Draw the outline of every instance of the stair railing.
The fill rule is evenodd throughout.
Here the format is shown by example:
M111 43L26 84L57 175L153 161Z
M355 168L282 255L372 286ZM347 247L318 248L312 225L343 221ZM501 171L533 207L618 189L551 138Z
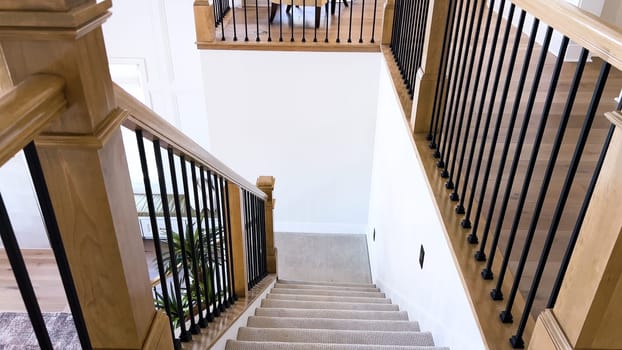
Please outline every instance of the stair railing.
M414 102L412 111L407 111L418 149L441 211L454 248L464 259L460 263L463 275L480 268L482 281L471 275L464 278L472 296L483 288L490 288L490 304L477 302L475 311L489 347L499 349L506 347L524 348L531 338L530 348L584 349L621 348L622 344L610 325L622 312L617 302L622 295L615 283L622 275L618 262L622 255L620 225L614 211L617 207L619 131L622 103L613 101L621 89L622 31L563 1L509 0L430 1L426 17L414 4L395 2L390 46ZM499 322L516 326L495 326L489 315L497 309ZM550 286L542 287L544 273L552 275ZM398 29L413 20L421 25L406 25L411 31ZM561 252L552 262L551 253L554 249ZM425 21L427 29L423 35L418 29ZM534 309L541 298L549 299Z
M52 250L56 258L82 348L131 349L178 349L182 340L187 340L247 293L251 279L257 283L264 275L275 272L272 221L274 179L260 181L261 189L247 181L113 83L110 76L101 25L110 15L111 1L59 0L55 1L0 2L0 90L0 107L0 166L23 149L27 159ZM155 288L158 295L170 291L169 298L154 299L137 213L123 134L126 129L133 131L136 144L141 146L141 164L129 164L143 170L144 186L152 191L147 195L153 239L160 240L154 204L159 195L165 222L162 240L156 246L160 284ZM54 339L50 339L4 204L0 199L0 233L41 349L51 349ZM247 271L247 257L260 267L256 272ZM244 212L248 208L253 210L252 220L247 224ZM254 242L246 246L251 222ZM253 199L252 206L244 200ZM179 313L172 313L175 305Z

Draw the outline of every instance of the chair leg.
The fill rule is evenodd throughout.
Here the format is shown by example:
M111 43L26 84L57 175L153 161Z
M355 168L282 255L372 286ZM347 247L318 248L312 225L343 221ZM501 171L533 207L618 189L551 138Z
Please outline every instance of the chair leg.
M346 0L342 0L344 4L345 7L349 7L348 1Z
M320 27L321 11L321 6L319 6L315 8L315 28L319 28Z
M334 15L335 13L336 4L336 0L331 0L331 15Z
M269 22L272 23L274 19L278 9L280 9L280 5L275 3L272 3L271 6L271 12Z
M291 5L287 5L286 9L286 13L289 14L292 8L292 7Z

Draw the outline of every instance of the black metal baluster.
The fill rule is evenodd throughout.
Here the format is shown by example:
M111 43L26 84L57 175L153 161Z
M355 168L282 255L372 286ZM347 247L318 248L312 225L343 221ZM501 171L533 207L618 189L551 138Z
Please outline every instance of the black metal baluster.
M168 199L168 194L166 186L161 149L159 140L154 140L153 144L160 191L160 195L162 199L162 205L167 241L169 252L170 267L173 278L173 284L175 301L177 305L177 309L179 321L180 333L180 340L183 342L189 342L192 338L191 333L186 329L185 316L181 292L181 288L178 270L177 256L175 251L173 234L172 233L172 226L170 216L170 211Z
M471 16L469 17L468 12L465 12L465 21L462 30L462 36L459 49L458 62L462 62L454 77L454 88L451 99L450 108L450 113L453 117L445 155L444 167L441 173L441 177L448 179L445 185L446 189L453 189L454 185L449 173L450 167L450 159L452 156L452 146L455 138L459 139L463 121L464 119L462 115L457 114L460 103L460 98L456 95L461 94L467 68L468 50L472 37L477 6L477 0L473 0L473 7ZM467 0L467 6L465 11L468 11L471 0ZM450 197L451 200L458 200L454 197ZM455 127L459 118L458 128ZM468 31L466 25L468 17L468 22ZM465 34L466 36L466 46L465 43ZM455 160L455 151L453 157Z
M325 43L329 43L328 34L328 22L329 24L328 17L329 17L328 12L328 2L325 6L326 15L325 16L325 37L324 41Z
M209 244L209 231L208 218L205 217L205 235L201 222L205 214L206 217L208 210L205 188L204 173L202 166L199 170L200 176L200 198L199 191L199 183L197 177L197 167L194 161L190 161L193 185L195 206L195 213L197 220L197 231L199 248L197 253L200 254L200 258L202 270L202 276L206 296L211 293L211 302L212 308L210 311L210 304L207 305L208 321L213 321L214 317L219 316L219 311L217 307L217 296L212 277L213 266ZM203 210L200 204L202 198ZM207 250L207 264L206 261L206 248Z
M415 52L416 28L414 24L414 19L418 10L419 2L412 2L406 17L406 27L408 28L406 40L407 43L404 47L404 61L402 67L402 75L410 96L412 97L412 93L414 90L414 82L412 74L414 70Z
M460 103L462 106L458 115L461 116L458 125L453 153L453 157L451 162L451 166L446 166L449 170L449 178L445 186L454 190L450 195L450 200L455 201L459 200L457 189L459 182L454 183L453 180L455 173L455 169L463 126L464 117L468 98L470 85L472 78L474 63L477 51L477 44L479 40L479 32L480 34L484 10L483 4L480 7L473 43L475 44L471 45L471 39L474 29L473 23L476 15L478 4L477 0L473 3L473 9L467 42L463 64L467 64L468 52L468 48L472 45L472 49L468 66L468 72L466 78L466 85L464 88L465 93L461 104L460 99L457 99L455 113L457 113ZM472 109L467 118L467 124L465 130L465 144L463 148L463 154L468 140L468 136L472 119ZM459 87L459 91L462 91L465 78L465 69L463 69ZM474 90L472 98L475 100L475 94L477 90ZM460 175L455 176L458 180ZM447 158L449 161L449 152ZM463 155L461 162L463 161Z
M2 196L0 194L0 237L4 246L5 251L13 272L25 307L27 311L40 348L47 350L52 350L53 348L32 283L31 281L18 243Z
M182 175L182 181L185 198L185 204L187 220L187 231L190 242L190 246L189 247L192 266L194 285L196 295L199 319L198 325L202 328L208 327L207 326L208 319L204 318L202 305L200 284L199 267L199 263L197 260L197 256L198 250L195 244L194 228L192 217L192 210L190 201L191 193L189 189L189 183L187 173L187 162L184 155L180 154L180 159ZM209 308L210 305L207 287L204 293L207 316L210 322L212 320Z
M290 21L291 31L291 35L290 42L294 42L294 7L293 0L291 0L291 4L292 12Z
M230 233L229 220L230 212L227 204L226 187L227 186L224 178L219 176L218 180L220 184L220 193L222 212L222 223L223 231L221 237L223 241L224 260L223 264L225 267L225 276L223 277L226 281L227 298L226 303L227 307L233 305L234 303L231 273L232 266L230 263L231 250L230 245Z
M476 33L473 48L469 65L470 65L467 81L465 97L460 114L464 116L468 99L468 92L470 89L470 82L474 80L473 91L471 98L464 135L464 139L459 159L460 159L457 172L453 191L450 198L460 200L455 209L456 213L460 214L464 214L465 210L462 204L463 199L458 193L466 152L468 145L470 130L475 107L475 103L479 89L479 84L485 56L495 0L491 0L480 51L475 78L472 76L476 53L479 40L479 36L485 5L481 3ZM473 138L471 142L471 149L473 150L476 143L479 132L481 117L478 117L473 132ZM450 179L454 173L454 166L457 158L458 146L457 140L454 154L455 154L450 173ZM469 155L469 162L471 164L474 152L471 151Z
M23 149L25 155L39 204L40 210L43 217L50 246L54 254L57 265L67 299L82 348L88 350L92 348L85 321L80 304L71 269L67 256L54 209L46 182L41 163L35 146L32 142ZM5 243L5 249L8 255L7 245Z
M279 3L279 38L279 42L283 42L283 38L282 23L283 23L282 19L282 0L280 0Z
M413 8L414 3L410 1L406 1L402 14L401 19L401 26L403 33L403 37L399 44L399 67L404 83L408 84L406 71L407 65L408 55L410 51L409 49L411 41L411 36L412 28L409 22L409 18Z
M429 146L432 150L437 148L436 139L437 139L439 123L441 115L442 94L443 94L445 83L444 74L446 70L448 62L448 57L447 52L450 50L451 34L454 30L452 25L455 6L452 1L448 6L445 28L443 39L443 44L441 50L441 61L437 75L436 87L434 96L432 116L430 124L430 127L427 138L430 142Z
M365 4L365 0L362 0L361 15L361 21L360 30L359 43L363 43L363 37L362 39L363 31L363 24ZM352 8L355 6L350 6L350 16L352 17ZM350 20L350 31L351 29L351 24L352 18ZM352 41L347 41L350 42Z
M377 4L377 0L374 0L374 4L372 28L371 40L370 41L371 43L375 43L375 28L376 20Z
M224 242L226 230L224 216L224 208L222 200L222 185L218 175L214 173L215 201L217 202L219 226L219 234L218 247L221 266L218 274L219 278L222 282L223 299L224 307L227 308L230 306L229 299L229 286L226 277L226 268L227 270L225 255L225 249Z
M255 229L256 255L256 276L257 274L256 283L260 281L262 275L261 260L262 251L261 236L260 228L259 224L258 207L258 199L256 195L253 195L253 209L254 221L253 219Z
M596 86L582 127L562 189L559 199L552 218L552 222L549 228L532 284L529 295L530 299L527 305L531 306L535 297L535 293L540 282L549 253L556 235L563 212L586 144L607 80L611 68L610 64L605 62L602 66ZM523 345L522 335L525 325L522 325L519 333L511 338L511 342L514 348ZM513 286L508 300L508 304L505 311L509 313L511 309L517 290ZM524 262L522 256L518 269L521 273L524 266Z
M303 0L303 28L302 32L303 32L302 38L302 42L306 42L306 6L306 2L307 1Z
M338 4L338 17L337 34L336 43L340 43L340 32L341 14L341 1L339 1Z
M523 147L524 142L532 113L539 84L546 59L548 53L548 49L552 35L552 28L548 27L544 40L540 57L534 77L521 127L515 147L514 157L511 164L505 190L500 209L495 232L495 238L492 243L498 242L498 238L501 234L503 224L506 217L506 213L510 198ZM511 253L524 203L530 183L525 181L524 193L520 194L515 213L515 217L509 235L499 274L497 280L497 287L491 291L491 297L495 300L499 300L503 299L501 288ZM533 49L533 43L537 34L539 23L539 19L534 19L530 40L530 45L527 49L527 54L524 67L525 77ZM524 84L521 86L521 80L514 107L512 114L514 116L518 111ZM493 255L496 250L496 245L492 244L495 249L490 251L490 257L487 268L491 270L494 257ZM512 322L510 314L502 314L501 319L503 323ZM529 168L526 178L531 176Z
M261 200L260 214L261 222L262 233L263 237L262 241L263 247L263 256L262 261L264 268L264 277L268 275L267 266L267 253L268 249L267 244L266 230L265 213L265 200Z
M267 15L268 23L267 21L268 33L268 42L272 42L271 33L271 7L275 5L273 4L272 4L271 0L267 0Z
M314 35L313 42L317 42L317 28L319 24L319 16L316 12L315 14L315 18L317 18L317 22L314 21L314 27L313 25L314 31ZM317 12L321 12L320 8L319 10L318 7L317 0L314 0L315 10Z
M498 139L500 129L503 118L503 114L515 65L517 54L521 39L520 35L516 35L508 65L508 70L499 106L499 113L498 113L491 141L487 160L484 171L484 176L478 202L478 206L475 215L474 221L469 239L469 241L475 241L477 238L477 231L483 208L487 188ZM514 14L516 7L511 2L503 40L502 48L499 55L495 77L491 91L487 113L487 118L491 118L493 113L496 97L505 59L505 55L511 31ZM478 159L476 170L473 180L471 193L464 220L468 220L473 206L481 164L484 156L485 142L482 142L479 150ZM485 249L488 236L490 223L488 222L483 234L479 249L475 254L476 261L486 261ZM524 23L524 14L522 11L518 25L518 33L522 32ZM468 225L464 222L463 226Z
M398 33L402 34L398 31L399 17L401 10L401 2L400 0L396 0L394 6L394 14L391 39L390 46L390 47L394 57L396 57L396 46L399 38L398 37Z
M583 49L577 65L576 71L566 103L566 106L560 123L547 166L530 225L528 231L528 235L535 231L552 176L570 115L571 111L573 107L582 74L584 69L588 54L587 50ZM521 346L525 323L525 318L531 310L534 294L537 290L541 273L538 277L538 271L536 271L523 313L518 329L517 334L513 337L512 344L517 346ZM551 238L550 244L552 245L552 238L547 237L537 269L544 268L548 255L547 246L549 242ZM562 47L568 47L569 38L564 37L562 43ZM565 53L558 55L558 60L563 60L565 57Z
M213 4L213 9L215 25L217 27L220 22L220 18L219 5L218 1L215 1Z
M486 164L485 175L478 203L479 203L473 227L472 232L476 232L480 220L489 177L495 152L499 131L502 121L513 73L518 50L520 45L522 32L526 14L525 10L521 10L513 48L510 57L510 61L499 106L498 117L493 134L493 140L490 145L489 157ZM484 251L492 222L495 207L494 205L500 189L501 180L507 157L516 119L516 114L512 114L509 121L507 133L498 168L498 171L491 197L492 200L489 209L479 250L476 254L476 260L481 261L486 259ZM482 272L483 279L493 279L491 269L487 267ZM494 252L498 243L499 236L493 237ZM492 107L495 102L492 98L490 103ZM523 82L521 85L524 85L524 75L521 75ZM515 8L513 3L510 10ZM508 26L512 23L508 20ZM515 103L519 103L518 98ZM473 179L477 182L477 177ZM522 87L519 91L522 93Z
M136 136L144 184L150 219L151 228L154 242L154 246L156 254L156 259L160 280L160 284L162 292L162 297L165 311L169 318L169 323L172 334L175 349L180 349L181 345L180 340L175 337L175 329L173 325L173 321L169 299L168 287L166 283L166 275L164 267L159 234L155 212L155 207L153 199L153 192L151 186L146 157L142 130L136 130Z
M251 264L252 274L251 283L255 287L258 274L257 273L257 253L256 234L254 203L254 196L251 191L248 193L249 199L249 224L250 242L251 250L250 248L251 256Z
M355 6L350 6L349 21L349 31L348 38L347 42L350 43L352 42L351 37L352 39L352 21L353 7Z
M203 190L202 197L204 202L206 226L206 237L207 241L206 246L211 267L210 275L213 282L215 303L214 304L214 308L215 316L219 316L221 311L224 311L221 298L222 292L220 281L217 270L218 268L218 254L215 246L216 242L215 209L213 198L213 193L214 188L211 179L211 171L207 168L207 183L205 172L203 167L201 167L200 178ZM207 202L207 198L209 198L209 202Z
M232 297L231 304L235 303L238 299L236 293L235 282L234 259L232 243L232 235L231 218L230 214L231 212L229 198L229 191L228 180L225 179L225 202L227 215L228 249L228 260L230 268L229 272L229 276L231 285Z
M246 0L243 0L244 12L244 16L245 34L245 41L247 42L249 41L248 34L248 30L247 13L247 5Z
M456 209L460 212L464 210L466 215L461 222L462 228L471 228L471 223L469 218L472 207L472 202L469 202L469 206L465 209L464 205L466 194L472 168L472 163L474 158L478 132L489 86L491 74L503 17L499 15L496 22L484 80L483 89L481 94L479 107L476 115L477 119L475 137L469 152L470 154L466 169L466 173L458 206L461 210ZM483 156L483 152L486 142L492 115L492 112L487 114L484 124L483 132L481 138L480 151L476 165L476 172L474 178L474 183L472 188L471 199L473 198L476 187ZM476 232L472 232L468 237L468 242L472 244L477 244L478 240ZM503 14L505 6L505 0L502 0L499 6L498 14ZM489 17L494 11L495 4L494 0L490 2ZM480 71L484 61L484 55L480 56ZM503 46L503 51L507 46L507 37L504 37ZM475 99L472 100L471 111L473 111ZM476 85L479 84L479 72L476 81ZM499 60L498 65L502 67L502 60ZM496 79L495 91L498 85L498 79ZM488 29L487 32L485 42L487 42ZM487 46L484 44L483 49ZM477 91L477 87L473 90ZM493 91L493 95L497 93Z
M612 124L609 129L591 180L587 189L585 198L582 204L574 227L569 241L560 265L560 269L557 274L546 308L552 308L555 306L559 292L573 252L587 211L601 170L614 132L616 128L616 125ZM617 110L622 109L622 102L617 106Z
M259 247L258 261L259 271L259 276L258 281L265 277L264 272L264 260L263 262L264 251L263 232L261 224L262 224L260 212L260 199L256 195L255 200L256 206L255 204L257 219L258 245Z
M247 253L247 269L248 273L247 280L248 288L250 289L253 287L252 282L253 278L252 257L252 252L251 231L250 212L249 199L249 195L248 191L244 190L244 204L245 226L245 230Z
M180 155L180 161L182 181L185 199L184 203L186 210L187 222L187 232L189 241L190 255L186 250L186 232L181 214L181 204L179 201L179 190L177 184L177 172L175 169L175 162L173 149L169 148L169 165L171 169L171 180L173 183L173 194L175 197L175 208L177 212L177 225L179 232L181 250L184 272L184 277L186 284L186 291L188 295L188 304L190 307L190 314L191 318L190 331L193 335L201 333L197 326L203 328L207 327L207 323L203 316L203 307L201 303L201 290L197 279L195 279L194 287L195 289L199 318L198 325L194 321L194 316L192 315L194 308L192 293L192 284L190 280L190 268L195 275L199 270L197 263L196 248L194 244L194 234L192 231L192 210L190 207L190 193L188 190L188 176L186 172L186 161L183 155ZM193 266L188 266L188 256ZM205 305L209 305L206 293L205 298L206 298Z
M236 17L235 13L235 2L232 7L232 13L233 31L234 34L233 41L237 41L238 40L237 35Z
M222 34L221 40L223 41L227 40L225 38L224 19L226 9L221 4L220 9L220 18L221 36Z
M259 12L259 5L258 0L255 0L256 5L255 9L256 19L256 42L260 42L259 29L259 16L258 18ZM223 39L224 41L224 38Z
M449 127L453 118L450 114L449 109L450 104L449 93L453 89L452 95L455 95L455 86L457 82L454 76L458 72L458 68L454 73L454 66L457 66L459 57L458 53L459 28L462 21L462 12L464 1L461 1L461 4L456 4L458 12L452 30L453 38L453 42L451 46L451 51L449 59L449 72L446 77L448 80L444 96L441 102L443 105L442 109L443 113L442 121L444 122L441 126L439 140L434 156L440 158L436 166L440 168L445 168L445 163L443 159L443 154L446 150L447 140L449 137ZM465 26L466 24L466 15L465 17ZM462 30L463 34L466 30Z
M412 68L409 79L411 82L411 92L410 90L411 99L414 95L414 90L417 79L417 74L421 64L422 56L423 42L425 39L425 29L427 9L426 1L422 1L417 3L418 7L413 19L414 21L413 25L415 29L415 32L413 42L413 49Z

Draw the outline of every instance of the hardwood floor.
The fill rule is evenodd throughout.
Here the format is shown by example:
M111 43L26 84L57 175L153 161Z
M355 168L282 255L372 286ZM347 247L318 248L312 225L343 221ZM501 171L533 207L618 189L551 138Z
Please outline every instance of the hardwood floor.
M250 5L245 8L237 7L229 11L224 20L224 40L221 26L217 27L215 33L216 38L213 43L198 45L203 49L230 49L318 51L367 51L376 52L380 51L380 42L382 37L383 9L384 3L378 0L374 17L374 1L367 1L364 5L362 0L349 1L350 7L346 7L338 1L334 15L327 14L325 8L321 7L320 27L315 30L315 9L312 5L314 1L309 0L307 6L293 7L290 13L286 12L286 1L277 13L272 24L269 24L269 8L265 4L255 7ZM235 10L235 21L232 19ZM237 41L233 40L236 33ZM341 16L338 15L341 7ZM247 21L245 26L245 16Z

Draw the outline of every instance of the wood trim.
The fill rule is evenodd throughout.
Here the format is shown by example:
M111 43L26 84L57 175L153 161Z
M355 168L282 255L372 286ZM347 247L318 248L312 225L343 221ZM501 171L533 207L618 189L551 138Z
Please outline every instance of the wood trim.
M98 17L87 23L77 28L64 28L26 27L22 28L18 27L10 27L0 26L0 39L5 40L50 40L73 41L81 38L92 31L101 28L101 25L111 16L111 12L105 12Z
M31 11L36 10L59 11L65 11L77 6L83 3L91 2L91 0L21 0L17 1L13 0L0 0L0 9L25 10Z
M277 273L276 262L277 262L276 255L276 251L274 243L274 229L273 218L274 202L273 193L275 182L275 178L272 176L261 176L256 181L257 185L262 191L266 193L267 197L264 210L265 220L266 242L266 247L267 269L268 273Z
M93 134L72 134L50 133L43 133L35 139L38 147L67 147L90 148L102 148L111 136L120 126L125 119L129 116L129 112L120 108L116 108L102 121Z
M557 320L552 310L551 309L547 309L539 315L539 320L543 325L547 332L556 349L561 350L572 350L573 348L566 337Z
M2 23L2 27L27 27L50 28L77 28L106 13L112 6L111 0L106 0L95 4L86 3L80 6L73 8L67 12L31 11L26 11L10 10L0 11L0 23Z
M0 144L0 165L5 163L30 142L52 121L58 118L65 111L67 104L64 94L65 81L58 77L50 75L35 75L28 78L0 97Z
M163 312L159 311L155 313L154 318L144 343L141 349L148 350L173 350L173 340L170 336L171 334L169 330L169 317Z
M613 112L609 112L605 113L605 116L608 120L619 128L622 128L622 113L619 111L611 111Z
M142 130L146 132L145 137L160 140L164 147L170 146L176 150L181 152L213 170L230 181L255 194L264 199L266 198L265 193L231 169L188 137L149 108L136 99L116 84L114 84L114 93L119 106L129 111L130 115L123 123L124 126L132 130Z
M393 24L394 18L395 0L386 0L384 11L383 23L382 36L381 45L388 45L391 43L392 35Z
M274 51L296 51L319 52L381 52L380 43L373 43L352 44L344 43L304 42L272 42L264 41L257 43L246 42L242 40L237 42L229 41L222 41L216 40L213 42L197 41L197 49L226 50L251 50Z
M511 0L514 4L551 26L604 60L615 66L618 70L622 70L622 29L606 24L603 20L592 14L568 3L563 0Z
M4 54L3 50L0 44L0 97L6 91L7 91L13 87L13 82L11 76Z

